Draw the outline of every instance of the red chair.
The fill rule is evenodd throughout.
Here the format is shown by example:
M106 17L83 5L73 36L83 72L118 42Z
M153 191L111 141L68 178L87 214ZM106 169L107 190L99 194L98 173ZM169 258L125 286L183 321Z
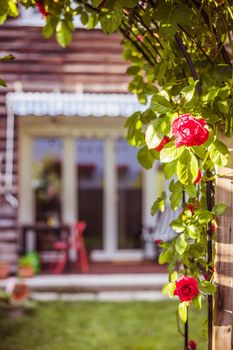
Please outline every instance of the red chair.
M54 250L59 253L60 257L53 271L54 274L61 274L64 270L67 264L68 260L68 254L69 248L73 248L76 252L77 256L76 264L80 263L81 273L89 273L89 264L86 250L85 245L84 237L83 237L86 226L86 221L80 221L75 223L72 229L72 233L69 244L63 241L59 241L55 242L53 246Z

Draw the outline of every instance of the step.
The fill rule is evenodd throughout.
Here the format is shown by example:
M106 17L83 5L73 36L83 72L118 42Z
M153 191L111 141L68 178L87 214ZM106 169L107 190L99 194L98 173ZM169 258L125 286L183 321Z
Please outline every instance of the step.
M75 293L90 293L109 292L120 291L124 292L129 291L129 292L138 291L160 291L163 284L167 282L168 277L167 274L156 274L136 274L92 275L71 275L57 276L53 275L39 276L23 280L27 284L31 291L43 293L45 292L66 293L70 294ZM4 288L6 286L7 280L2 280L0 283L0 288Z

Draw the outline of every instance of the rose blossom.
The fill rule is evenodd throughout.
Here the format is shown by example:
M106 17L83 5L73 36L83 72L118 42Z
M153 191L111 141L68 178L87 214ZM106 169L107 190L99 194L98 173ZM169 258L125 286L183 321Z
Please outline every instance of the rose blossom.
M194 340L190 340L188 343L188 349L192 350L196 350L197 345L195 341Z
M192 146L198 145L197 146L204 144L208 138L209 133L207 128L206 127L206 123L204 119L197 119L191 115L189 114L183 114L174 120L172 124L172 133L175 137L175 145L177 148L183 146L181 145Z
M174 295L177 295L182 303L184 301L189 301L195 298L199 293L198 284L194 277L184 276L177 280L176 283L176 288L174 292Z
M156 151L160 152L166 144L170 142L170 138L168 136L164 136L159 145L153 149L157 150Z
M195 185L201 180L202 176L202 174L200 170L198 170L198 174L196 180L195 178L194 185Z

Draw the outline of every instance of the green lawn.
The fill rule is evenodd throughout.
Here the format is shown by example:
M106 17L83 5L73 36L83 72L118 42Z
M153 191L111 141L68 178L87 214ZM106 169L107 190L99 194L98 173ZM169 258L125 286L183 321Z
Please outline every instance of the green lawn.
M0 317L0 350L182 350L183 339L177 331L175 314L177 302L163 301L161 302L120 302L115 303L85 302L65 303L61 302L45 303L39 304L35 314L26 316L13 320ZM205 329L203 331L203 324L205 320L205 310L201 311L191 311L190 319L191 323L190 330L190 337L194 339L198 342L197 350L207 350Z

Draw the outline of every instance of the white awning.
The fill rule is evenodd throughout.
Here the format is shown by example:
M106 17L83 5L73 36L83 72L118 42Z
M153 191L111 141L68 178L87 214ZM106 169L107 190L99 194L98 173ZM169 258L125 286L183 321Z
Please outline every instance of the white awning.
M139 103L135 95L127 94L107 94L85 93L54 93L56 92L48 93L16 92L7 94L7 104L15 115L24 116L30 115L39 116L78 116L83 117L92 116L99 117L104 116L115 117L119 116L124 117L128 117L137 111L142 111L149 107L148 106L144 106Z

